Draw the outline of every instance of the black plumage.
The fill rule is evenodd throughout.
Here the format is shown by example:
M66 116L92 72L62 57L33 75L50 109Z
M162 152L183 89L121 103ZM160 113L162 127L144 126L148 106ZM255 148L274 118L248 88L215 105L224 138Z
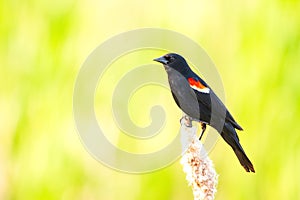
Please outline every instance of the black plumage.
M230 113L222 102L208 85L208 84L192 71L183 57L175 53L171 53L155 59L154 60L163 64L168 75L168 80L173 97L176 103L181 109L185 113L193 119L202 123L203 130L202 135L207 124L213 127L220 133L222 137L232 148L242 166L244 167L247 172L255 172L254 168L242 147L235 129L239 130L243 130L241 126L236 122Z

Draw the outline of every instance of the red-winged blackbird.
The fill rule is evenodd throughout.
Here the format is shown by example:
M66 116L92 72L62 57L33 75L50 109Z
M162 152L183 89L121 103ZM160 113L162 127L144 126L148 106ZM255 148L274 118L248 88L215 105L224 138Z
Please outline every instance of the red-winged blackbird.
M202 126L202 133L199 139L201 139L202 135L204 132L207 124L213 127L220 133L222 137L232 148L242 166L244 167L247 172L255 172L253 165L245 153L239 141L239 139L235 129L243 130L241 126L237 123L221 101L209 86L196 74L192 71L183 57L174 53L170 53L153 60L163 64L168 75L168 79L172 94L175 101L182 111L194 120L199 121Z

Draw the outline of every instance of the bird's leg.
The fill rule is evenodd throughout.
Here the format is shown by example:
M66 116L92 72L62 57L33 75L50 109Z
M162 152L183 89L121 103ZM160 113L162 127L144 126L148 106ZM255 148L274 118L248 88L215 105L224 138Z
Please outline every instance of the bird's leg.
M199 138L200 141L206 129L206 123L202 123L201 121L201 124L202 132Z

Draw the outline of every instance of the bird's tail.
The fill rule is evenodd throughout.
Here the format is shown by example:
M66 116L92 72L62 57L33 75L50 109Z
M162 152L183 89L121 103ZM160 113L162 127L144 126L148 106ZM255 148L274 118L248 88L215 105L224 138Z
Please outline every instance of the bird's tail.
M256 173L255 172L254 168L251 162L245 153L242 149L241 149L234 150L235 153L241 164L247 172L252 172Z
M225 122L225 124L223 130L221 134L222 138L231 146L234 152L239 160L240 163L244 168L247 172L255 172L254 168L250 160L247 156L242 147L239 141L238 135L237 134L234 128L229 124Z

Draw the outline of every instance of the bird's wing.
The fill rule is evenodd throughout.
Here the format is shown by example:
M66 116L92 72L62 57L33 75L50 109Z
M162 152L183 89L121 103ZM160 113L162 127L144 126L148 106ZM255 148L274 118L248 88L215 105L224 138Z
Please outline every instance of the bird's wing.
M215 121L218 125L218 123L223 121L222 125L224 122L224 120L227 121L233 125L233 127L239 129L237 130L242 130L241 126L237 124L237 123L227 109L223 103L209 86L200 78L195 76L195 77L188 78L188 83L189 81L190 86L193 90L193 91L196 95L199 105L203 105L202 107L203 109L203 106L211 112L210 119L211 121ZM201 110L201 106L200 107Z

